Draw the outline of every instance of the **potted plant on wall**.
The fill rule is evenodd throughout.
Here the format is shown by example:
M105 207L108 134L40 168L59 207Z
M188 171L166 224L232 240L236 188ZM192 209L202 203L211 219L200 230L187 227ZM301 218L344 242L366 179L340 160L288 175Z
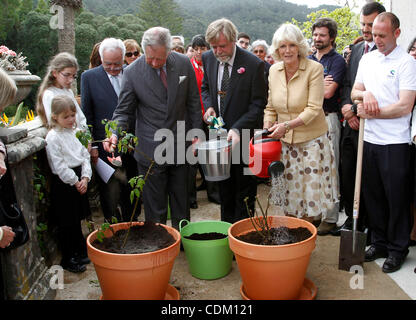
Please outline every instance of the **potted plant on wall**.
M313 299L316 295L316 289L312 282L305 278L306 273L311 253L314 250L317 232L316 228L313 224L301 219L283 216L268 216L269 198L265 212L257 198L257 202L262 215L258 216L255 212L250 212L247 206L250 217L234 223L228 231L230 248L234 253L243 283L240 290L241 295L246 299L261 300L278 300Z
M177 230L166 225L146 222L132 222L146 180L151 171L154 161L152 160L145 176L139 176L132 178L129 182L132 188L130 197L135 203L130 222L125 223L105 224L98 230L93 231L87 238L87 247L89 259L93 262L102 291L102 300L150 300L179 299L179 292L168 283L175 259L179 253L180 247L180 235ZM123 131L119 133L118 149L122 152L126 152L135 148L137 142L137 138ZM116 130L116 122L106 122L107 137L112 134L112 130ZM77 136L84 143L89 140L82 133Z

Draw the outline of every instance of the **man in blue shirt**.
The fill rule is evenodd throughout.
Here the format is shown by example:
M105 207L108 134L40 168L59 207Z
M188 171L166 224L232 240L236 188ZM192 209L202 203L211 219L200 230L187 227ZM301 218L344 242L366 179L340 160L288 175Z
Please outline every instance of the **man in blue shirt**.
M336 164L338 169L339 163L339 148L341 132L341 125L339 118L341 106L339 101L340 97L340 88L343 82L346 65L344 58L335 51L335 41L337 34L337 24L333 19L327 18L320 18L312 25L312 32L314 44L316 52L308 57L322 64L324 68L324 100L323 107L328 125L328 134L333 146ZM318 235L325 235L335 228L338 220L339 202L334 208L323 213L321 223L318 229Z

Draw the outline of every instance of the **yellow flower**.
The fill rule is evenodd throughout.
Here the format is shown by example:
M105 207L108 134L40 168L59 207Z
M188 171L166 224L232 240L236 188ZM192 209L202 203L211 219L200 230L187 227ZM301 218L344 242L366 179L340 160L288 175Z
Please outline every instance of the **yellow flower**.
M28 122L34 120L34 112L31 110L30 109L27 113L26 117L26 121Z
M9 125L10 127L11 123L9 123L9 119L5 113L3 113L3 116L0 116L0 119L3 124L8 127Z

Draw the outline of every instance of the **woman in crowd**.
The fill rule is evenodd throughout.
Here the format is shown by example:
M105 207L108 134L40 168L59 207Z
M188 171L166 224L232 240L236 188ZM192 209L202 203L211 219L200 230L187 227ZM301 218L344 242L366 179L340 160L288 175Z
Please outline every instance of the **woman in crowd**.
M271 66L271 64L264 59L266 58L269 48L265 40L256 40L252 43L251 52L254 54L261 60L264 61L265 65L264 71L266 83L268 85L269 70Z
M124 44L126 49L125 58L124 60L127 65L131 64L134 61L141 56L141 49L139 45L136 40L132 39L127 39L123 42Z
M192 47L192 43L191 43L187 45L185 49L186 54L190 60L191 59L193 58L195 53L193 48Z
M17 93L17 88L14 82L1 67L0 69L0 112L14 100ZM0 216L0 248L7 248L14 239L15 235L12 228L4 224L3 220L3 216ZM5 163L6 155L6 149L2 141L0 139L0 180L6 172L7 168ZM0 301L5 299L3 294L4 290L2 271L1 268L1 258L0 261Z
M284 24L275 32L272 42L273 56L277 62L270 68L268 103L265 110L264 121L264 127L271 132L270 137L280 139L282 143L282 153L281 158L285 167L284 176L286 185L283 209L285 214L305 219L311 222L332 208L338 200L339 195L335 193L337 181L337 175L333 151L327 135L328 128L322 106L324 98L323 75L323 69L322 65L307 58L309 47L299 28L291 24Z
M100 55L99 54L99 47L101 43L102 42L99 42L94 45L94 46L90 56L90 60L89 69L94 68L101 65L102 64Z
M75 98L71 87L73 82L77 77L78 68L79 70L77 59L71 54L66 52L62 52L53 57L49 64L46 74L41 84L38 92L36 110L46 128L49 128L51 121L51 103L54 97L58 95L66 95L72 98L76 106L77 111L76 114L77 119L76 120L77 127L81 129L88 129L86 119Z

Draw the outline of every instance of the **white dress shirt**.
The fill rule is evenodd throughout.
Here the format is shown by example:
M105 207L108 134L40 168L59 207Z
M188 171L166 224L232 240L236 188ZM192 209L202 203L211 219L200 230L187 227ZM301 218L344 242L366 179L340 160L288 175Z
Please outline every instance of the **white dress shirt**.
M85 177L91 180L92 172L90 161L90 155L88 151L75 136L76 130L72 129L56 128L52 128L48 133L45 139L47 143L46 148L48 161L52 172L60 177L63 182L72 186L80 180L72 169L81 165L82 167L81 177Z

